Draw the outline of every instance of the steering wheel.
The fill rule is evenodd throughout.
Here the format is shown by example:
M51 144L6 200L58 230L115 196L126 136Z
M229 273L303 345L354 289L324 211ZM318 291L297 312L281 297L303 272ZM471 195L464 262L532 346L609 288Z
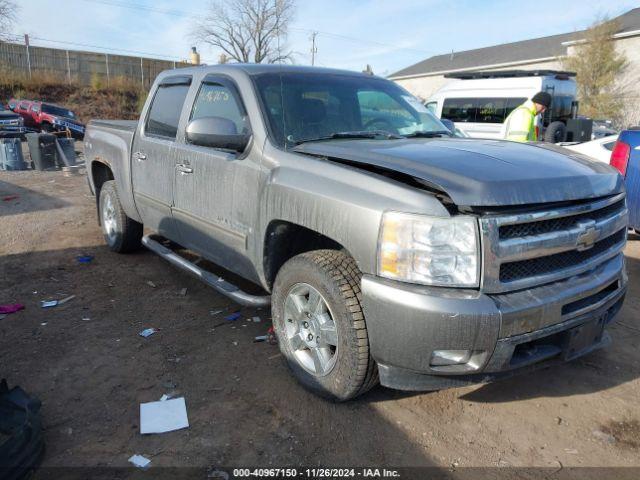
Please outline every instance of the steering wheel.
M391 133L398 133L397 129L391 124L391 122L381 117L375 117L364 124L365 130L382 130L387 131ZM376 128L370 128L375 127Z

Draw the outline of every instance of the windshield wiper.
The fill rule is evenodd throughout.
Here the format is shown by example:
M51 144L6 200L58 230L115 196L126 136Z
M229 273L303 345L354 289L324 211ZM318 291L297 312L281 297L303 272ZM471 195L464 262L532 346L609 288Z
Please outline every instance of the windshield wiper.
M399 139L404 138L403 136L382 130L374 130L370 131L367 130L363 131L348 131L331 133L330 135L312 138L308 138L296 140L292 143L299 145L303 143L328 140L337 139L375 139L381 137L385 139Z
M418 131L405 135L405 138L433 138L445 136L450 137L454 135L449 131Z

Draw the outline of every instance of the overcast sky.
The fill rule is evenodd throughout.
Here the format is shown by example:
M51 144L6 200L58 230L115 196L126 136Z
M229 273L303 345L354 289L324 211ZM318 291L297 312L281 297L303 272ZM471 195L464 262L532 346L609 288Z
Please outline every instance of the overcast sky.
M296 52L296 64L310 64L310 31L318 31L316 65L360 70L370 63L376 74L386 75L430 56L583 29L601 15L616 16L640 5L639 0L540 0L534 1L502 0L298 0L296 15L288 40L289 47ZM16 34L26 33L45 40L32 40L32 44L74 49L105 51L94 47L108 47L113 54L119 50L133 50L176 59L187 58L190 46L194 43L189 34L193 29L194 17L203 14L209 4L207 0L56 0L17 0L20 7L19 21L14 30ZM215 63L219 52L199 44L204 62ZM50 42L51 40L89 45L93 47Z

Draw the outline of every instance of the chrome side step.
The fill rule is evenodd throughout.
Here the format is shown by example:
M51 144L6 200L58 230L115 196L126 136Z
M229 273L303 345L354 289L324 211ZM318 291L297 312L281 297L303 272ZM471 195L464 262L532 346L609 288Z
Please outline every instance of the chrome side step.
M271 296L262 296L252 295L239 289L237 286L232 284L212 273L197 266L163 245L149 235L142 237L142 244L146 247L172 264L191 274L224 295L236 302L244 306L257 307L262 307L270 305L271 301Z

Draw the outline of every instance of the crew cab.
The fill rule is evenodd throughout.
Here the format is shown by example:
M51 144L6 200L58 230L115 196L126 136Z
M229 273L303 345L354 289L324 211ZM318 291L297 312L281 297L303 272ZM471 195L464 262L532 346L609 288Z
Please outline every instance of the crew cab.
M115 252L130 252L143 245L244 306L270 306L281 353L297 380L315 393L338 400L352 399L377 384L403 390L433 390L492 380L582 356L611 342L606 329L620 310L627 287L623 251L626 241L628 216L623 179L615 169L554 146L455 137L421 102L396 84L374 76L338 70L294 66L237 64L180 69L161 73L155 81L138 121L91 120L84 138L88 177L107 245ZM246 281L256 284L262 292L238 287Z
M21 100L11 99L8 104L15 106L11 109L23 118L26 126L45 132L64 131L68 130L76 138L83 138L85 129L84 125L78 121L74 112L64 107L45 102L37 101Z

